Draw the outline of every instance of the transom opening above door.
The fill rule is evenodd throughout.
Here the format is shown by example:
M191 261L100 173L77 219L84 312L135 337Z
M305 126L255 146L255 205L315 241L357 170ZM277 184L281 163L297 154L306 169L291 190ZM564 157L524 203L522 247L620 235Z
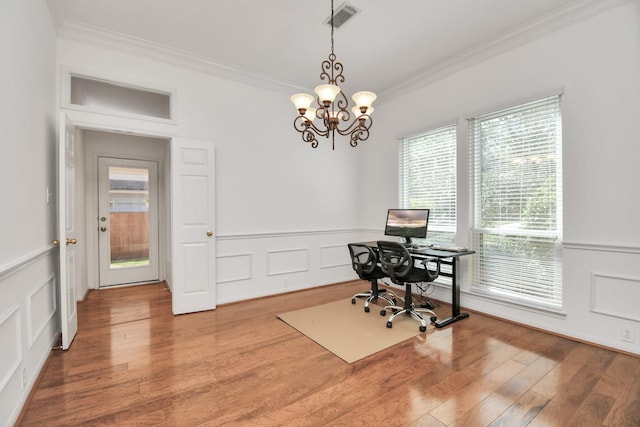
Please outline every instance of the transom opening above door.
M126 84L73 74L69 74L69 89L66 107L104 113L116 113L120 115L134 116L140 118L145 118L165 120L172 120L172 93L149 89Z

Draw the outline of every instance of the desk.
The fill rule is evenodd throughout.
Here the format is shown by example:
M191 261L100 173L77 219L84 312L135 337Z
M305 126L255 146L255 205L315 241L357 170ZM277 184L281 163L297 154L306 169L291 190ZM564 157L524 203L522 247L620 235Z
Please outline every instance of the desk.
M437 328L441 328L455 322L463 319L469 317L469 313L460 311L460 286L458 281L459 277L459 257L473 254L476 251L470 250L456 252L450 251L437 250L426 247L418 249L408 248L408 250L414 258L419 259L428 257L440 259L442 264L448 264L452 266L452 273L441 272L440 275L447 277L451 277L452 281L452 299L451 303L452 307L452 313L450 317L442 320L437 320L434 323ZM370 241L359 243L377 250L377 241Z

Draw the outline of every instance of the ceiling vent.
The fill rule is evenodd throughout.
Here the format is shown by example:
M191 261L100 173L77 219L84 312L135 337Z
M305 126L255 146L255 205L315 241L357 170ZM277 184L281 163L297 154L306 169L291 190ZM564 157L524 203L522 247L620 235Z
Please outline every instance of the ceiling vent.
M335 29L339 28L356 15L360 11L353 6L347 3L344 3L334 11L334 15L333 19ZM331 15L326 19L325 23L329 25L331 24Z

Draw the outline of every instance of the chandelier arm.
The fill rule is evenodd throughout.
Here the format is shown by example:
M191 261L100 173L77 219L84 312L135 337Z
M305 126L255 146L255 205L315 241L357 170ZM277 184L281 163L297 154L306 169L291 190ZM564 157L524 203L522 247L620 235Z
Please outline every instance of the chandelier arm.
M369 130L368 126L367 128L361 127L363 128L357 128L351 133L350 140L350 144L352 147L356 147L358 145L358 141L364 141L368 139L369 135Z
M343 114L341 114L341 119L345 121L349 121L351 117L351 113L348 110L349 103L348 99L345 94L341 90L338 95L334 101L334 103Z
M345 128L341 128L337 127L336 129L339 134L344 136L353 134L354 131L359 130L364 130L368 131L372 124L372 120L371 120L370 116L365 115L359 117L364 117L364 121L361 121L358 117Z
M318 140L316 138L316 134L320 136L327 136L328 132L324 134L303 116L298 116L294 121L294 129L301 133L302 140L311 144L312 148L317 148L318 144Z
M329 137L330 131L328 128L324 129L322 129L318 127L313 123L309 123L308 128L309 130L313 132L319 136L325 137Z
M317 148L319 144L319 143L312 131L306 130L304 131L303 131L301 136L302 136L303 141L306 142L310 143L312 148Z

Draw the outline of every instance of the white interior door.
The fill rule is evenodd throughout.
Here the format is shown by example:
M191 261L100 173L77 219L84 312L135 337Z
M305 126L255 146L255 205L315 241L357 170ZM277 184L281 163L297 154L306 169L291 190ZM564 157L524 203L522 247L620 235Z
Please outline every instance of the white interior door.
M75 129L72 124L68 122L64 113L60 113L59 124L57 193L58 221L59 265L60 299L62 342L63 351L69 348L77 332L78 324L77 313L75 264L76 260L74 247L77 242L75 235L74 199L75 195L75 156L74 135Z
M172 269L171 273L172 299L172 309L174 314L179 314L214 309L216 305L215 259L215 237L214 233L215 213L214 149L212 142L180 139L174 138L171 143L171 249Z
M104 157L99 157L98 162L98 215L96 222L99 239L99 287L125 284L157 281L159 277L159 267L158 184L157 162Z

